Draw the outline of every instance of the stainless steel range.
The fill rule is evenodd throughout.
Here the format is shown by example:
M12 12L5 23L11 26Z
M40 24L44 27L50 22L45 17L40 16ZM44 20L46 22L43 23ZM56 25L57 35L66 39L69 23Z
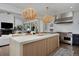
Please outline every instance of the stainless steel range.
M60 35L61 41L65 43L71 44L72 46L72 32L61 32Z

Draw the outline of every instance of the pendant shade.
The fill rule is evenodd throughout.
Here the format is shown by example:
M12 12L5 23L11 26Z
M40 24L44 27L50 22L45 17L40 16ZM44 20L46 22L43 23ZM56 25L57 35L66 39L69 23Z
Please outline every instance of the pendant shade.
M43 21L45 24L49 23L55 18L52 16L44 16Z
M25 19L29 20L33 20L37 18L37 13L35 9L31 8L27 8L22 11L22 15Z
M46 7L46 16L43 17L43 23L46 24L50 23L54 18L53 16L48 15L48 7Z

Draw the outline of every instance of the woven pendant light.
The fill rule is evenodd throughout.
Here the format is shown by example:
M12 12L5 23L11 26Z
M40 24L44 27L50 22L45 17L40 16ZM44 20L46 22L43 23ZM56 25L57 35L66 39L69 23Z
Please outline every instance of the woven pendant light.
M27 8L22 11L22 15L25 19L29 20L33 20L37 18L37 13L35 9L33 8Z
M54 17L49 15L48 14L48 7L46 7L46 9L47 15L43 17L43 23L45 24L49 24L47 23L51 22Z
M43 21L45 24L46 24L52 21L53 17L51 16L44 16Z

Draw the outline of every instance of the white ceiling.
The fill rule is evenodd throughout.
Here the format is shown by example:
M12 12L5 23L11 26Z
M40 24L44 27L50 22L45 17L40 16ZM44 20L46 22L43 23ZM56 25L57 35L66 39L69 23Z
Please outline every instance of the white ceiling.
M31 6L31 7L35 8L37 10L38 14L38 15L42 16L46 14L46 10L45 12L46 8L44 7L48 6L49 7L48 11L50 15L54 15L66 12L71 11L79 11L79 3L31 3L33 4L29 3L31 4L27 3L7 3L1 4L0 2L0 12L3 10L10 12L15 12L13 13L21 14L21 11L25 8L29 7L30 4ZM70 8L71 6L72 8L73 9Z

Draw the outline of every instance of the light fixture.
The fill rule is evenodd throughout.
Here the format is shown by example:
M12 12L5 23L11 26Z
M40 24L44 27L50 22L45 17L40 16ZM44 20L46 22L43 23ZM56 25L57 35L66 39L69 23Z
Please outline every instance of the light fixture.
M69 7L72 8L72 7L73 6Z
M51 16L44 16L43 21L45 24L46 24L52 21L53 17Z
M29 21L29 20L33 20L37 18L37 13L35 9L30 7L29 8L25 8L22 12L22 16Z
M43 17L43 23L45 24L49 24L47 23L51 22L54 17L49 15L48 14L48 7L46 7L46 13L47 11L46 16Z

